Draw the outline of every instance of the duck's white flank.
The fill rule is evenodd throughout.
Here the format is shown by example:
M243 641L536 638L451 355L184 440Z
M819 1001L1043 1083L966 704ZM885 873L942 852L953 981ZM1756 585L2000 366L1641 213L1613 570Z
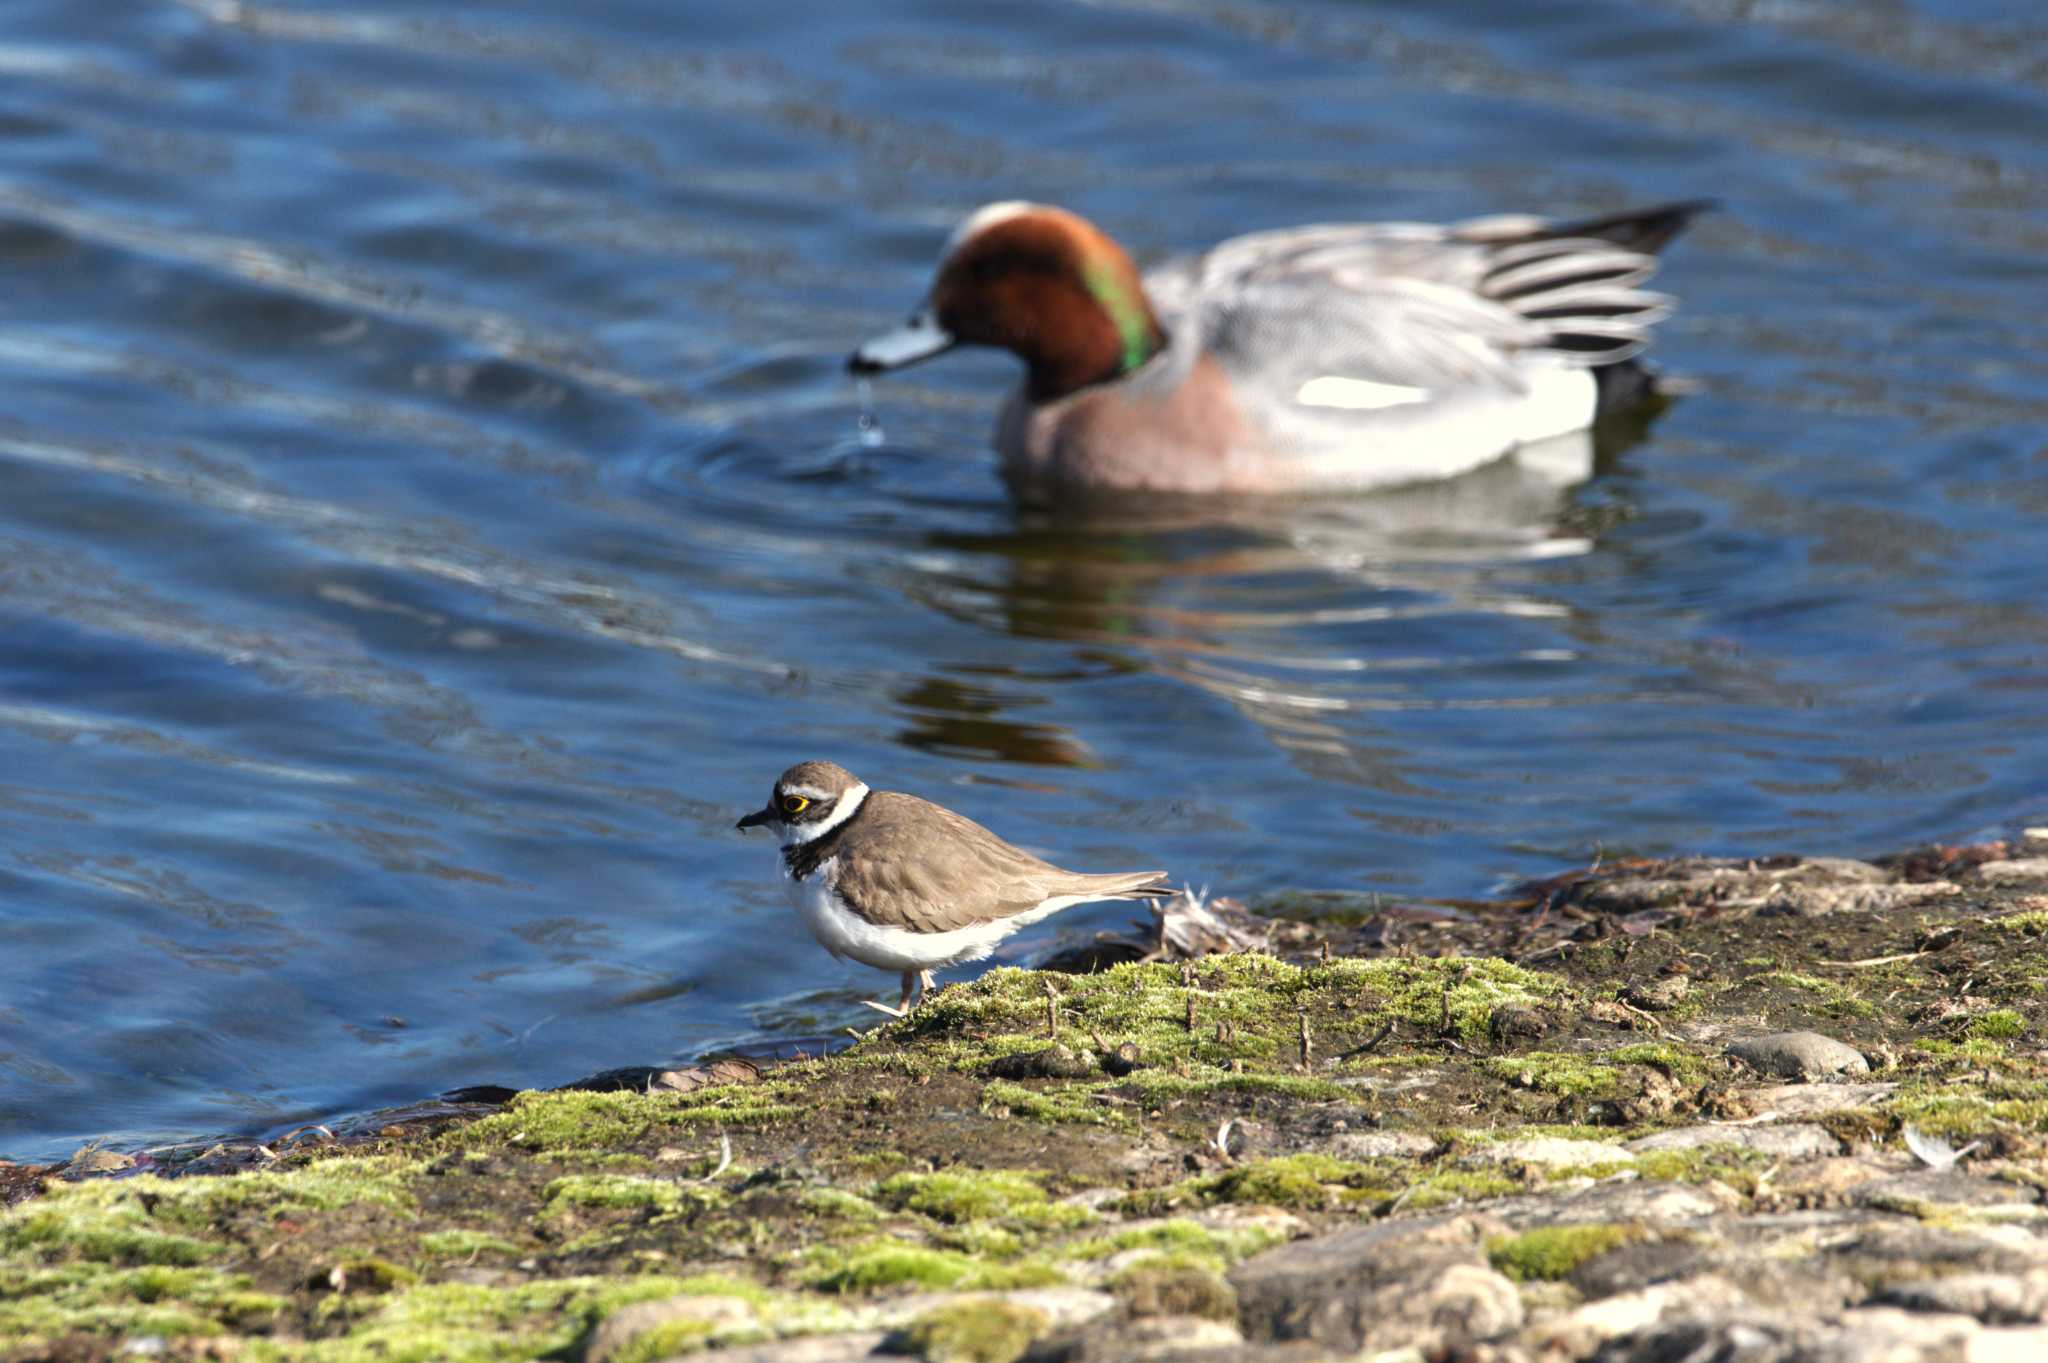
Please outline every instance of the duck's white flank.
M1295 395L1295 401L1305 405L1360 410L1377 410L1429 401L1433 395L1431 390L1404 385L1390 384L1332 375L1324 375L1305 381Z

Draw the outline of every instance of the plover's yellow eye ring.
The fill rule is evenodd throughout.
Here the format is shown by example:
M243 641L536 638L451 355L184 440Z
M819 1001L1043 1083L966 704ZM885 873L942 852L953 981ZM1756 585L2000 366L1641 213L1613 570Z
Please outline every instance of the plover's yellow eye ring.
M807 798L796 795L785 795L781 801L781 809L788 814L797 814L806 808L810 802Z

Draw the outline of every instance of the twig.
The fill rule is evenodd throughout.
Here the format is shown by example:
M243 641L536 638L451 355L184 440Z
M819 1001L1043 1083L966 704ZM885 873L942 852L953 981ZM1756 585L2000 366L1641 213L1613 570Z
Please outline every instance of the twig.
M1926 951L1914 951L1905 953L1853 960L1823 960L1818 963L1827 966L1845 968L1860 968L1880 966L1916 960L1933 953Z

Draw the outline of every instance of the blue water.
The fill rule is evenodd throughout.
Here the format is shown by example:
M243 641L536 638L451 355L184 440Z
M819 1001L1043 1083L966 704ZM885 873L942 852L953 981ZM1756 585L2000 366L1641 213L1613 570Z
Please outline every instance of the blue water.
M0 1153L18 1158L294 1124L471 1083L539 1084L734 1042L832 1030L892 981L829 959L798 931L770 878L770 849L730 829L788 762L815 755L952 804L1070 865L1149 867L1243 897L1295 886L1469 896L1606 851L1872 853L2048 818L2048 145L2048 24L2025 4L1752 5L1731 0L1529 3L710 4L274 4L16 0L0 9ZM1014 511L986 448L1008 358L965 354L877 383L871 446L842 355L915 302L950 223L981 201L1029 195L1089 213L1145 258L1299 221L1598 210L1706 193L1727 207L1675 247L1659 283L1684 299L1656 355L1703 386L1582 485L1286 510L1242 504L1109 521ZM1128 919L1119 905L1077 910L1018 939L1013 960Z

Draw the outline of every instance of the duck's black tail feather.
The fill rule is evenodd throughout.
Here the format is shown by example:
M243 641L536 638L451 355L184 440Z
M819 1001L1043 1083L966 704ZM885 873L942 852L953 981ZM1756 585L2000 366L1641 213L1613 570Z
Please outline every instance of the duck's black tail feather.
M1720 207L1718 200L1703 198L1622 211L1573 221L1549 224L1531 239L1598 238L1644 254L1657 254L1699 215Z

